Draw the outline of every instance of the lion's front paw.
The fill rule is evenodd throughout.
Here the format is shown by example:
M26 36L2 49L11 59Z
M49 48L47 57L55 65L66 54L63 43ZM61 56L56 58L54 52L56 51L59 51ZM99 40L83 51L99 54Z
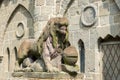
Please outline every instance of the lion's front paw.
M23 72L34 72L32 71L34 70L29 67L25 67L27 68L23 68Z
M60 70L59 69L55 67L50 67L52 68L48 68L48 72L59 72Z
M29 68L31 67L22 68L18 67L13 70L16 72L33 72L33 69Z
M20 72L21 70L22 69L18 66L15 66L14 72Z
M15 68L14 71L15 72L23 72L23 69L19 68Z

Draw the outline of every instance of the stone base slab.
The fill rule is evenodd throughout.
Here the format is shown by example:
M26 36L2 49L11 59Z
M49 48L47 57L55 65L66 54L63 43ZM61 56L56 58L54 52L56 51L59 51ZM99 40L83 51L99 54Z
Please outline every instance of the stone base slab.
M74 79L83 80L84 76L82 73L77 73L79 74L73 73L70 74L66 73L55 73L41 72L16 72L12 73L12 76L15 78L22 77L23 78L27 78L28 80L31 79L29 80L34 80L38 79L36 80L46 79L50 79L54 80L59 79Z

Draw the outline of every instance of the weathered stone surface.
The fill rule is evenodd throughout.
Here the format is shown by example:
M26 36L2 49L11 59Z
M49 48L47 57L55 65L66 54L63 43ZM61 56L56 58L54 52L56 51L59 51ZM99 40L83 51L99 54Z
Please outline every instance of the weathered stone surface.
M69 15L71 16L75 16L77 11L76 12L76 8L75 7L71 7L69 11Z
M120 14L116 15L114 17L114 23L119 23L120 21Z
M110 20L108 15L106 16L101 16L100 19L100 24L101 26L106 25L110 24L109 23L109 19Z
M35 17L35 21L47 21L48 19L48 15L46 15L42 14L44 15L39 15Z
M46 5L50 6L54 6L54 0L46 0Z
M34 72L44 72L45 68L45 66L43 62L44 61L37 59L39 60L37 60L31 65L31 69L32 68Z
M64 8L66 8L68 3L69 3L70 0L65 0L63 1L62 2L62 8L66 9Z
M40 6L44 5L45 1L46 0L36 0L36 6Z
M16 72L11 74L13 75L11 76L16 77L22 77L26 78L30 79L28 78L35 79L77 79L82 80L84 76L82 75L84 74L79 73L75 76L70 76L69 74L65 73L51 73L41 72L43 73L39 72L28 72L30 73L24 72L26 73L22 72ZM74 73L73 72L73 74L74 74Z
M41 7L40 6L36 6L34 12L34 16L40 15L41 13Z
M108 2L104 2L104 3L100 5L99 10L99 16L109 15L110 14L109 3Z
M80 16L78 15L74 16L71 16L69 22L73 25L74 25L77 24L75 25L79 24L80 20ZM76 28L72 26L71 28L75 29Z
M53 7L49 6L43 6L45 7L41 7L41 12L42 10L41 15L47 15L53 12Z
M116 3L120 10L120 1L119 0L115 0Z
M102 1L100 0L90 0L91 3L97 2L98 1Z
M24 39L33 38L37 40L47 22L46 22L49 18L59 16L63 16L63 14L68 6L68 4L70 0L9 0L2 0L4 1L0 3L0 56L3 56L2 60L0 64L0 80L9 80L7 79L14 80L43 80L39 77L45 78L45 75L52 80L51 77L53 78L56 77L55 79L59 79L57 77L62 78L57 75L52 73L51 74L43 73L15 73L20 75L17 76L23 76L21 77L12 77L10 72L13 72L14 64L16 60L15 58L15 54L16 54L21 43ZM69 19L69 30L70 34L69 37L70 43L76 47L78 52L79 52L79 56L77 64L79 65L79 69L81 67L80 56L80 51L78 41L81 40L83 41L85 49L85 70L84 79L87 80L99 80L102 74L101 73L101 65L100 61L101 59L100 50L98 46L98 38L104 38L107 36L105 35L110 35L114 37L119 36L120 36L120 9L119 4L120 6L120 0L75 0L75 1L69 8L65 16ZM83 26L80 19L81 17L81 13L84 7L92 4L97 5L98 19L97 23L94 26L88 27ZM22 38L17 38L15 33L17 29L17 26L21 21L24 25L24 30L25 34ZM68 78L65 74L63 78L63 80L67 78L69 80L74 78ZM22 31L23 30L18 30L21 35ZM36 64L37 67L40 64ZM33 77L34 75L34 78L30 78L28 77ZM36 76L40 78L35 78ZM10 19L10 22L7 21ZM9 24L9 25L6 24L10 23ZM31 21L33 20L34 22ZM26 76L23 75L25 74ZM80 79L75 79L78 80Z
M59 14L60 10L60 3L56 3L56 14Z
M110 4L110 14L112 15L119 14L120 11L117 5L115 4L117 3L112 3L114 4Z

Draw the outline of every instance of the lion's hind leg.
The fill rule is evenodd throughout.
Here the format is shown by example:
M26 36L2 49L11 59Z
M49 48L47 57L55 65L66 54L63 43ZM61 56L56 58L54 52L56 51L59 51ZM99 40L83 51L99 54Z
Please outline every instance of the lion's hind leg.
M15 71L21 71L22 69L21 64L22 64L24 59L27 58L29 50L30 50L30 46L33 44L29 41L31 40L26 40L21 43L23 44L21 44L17 54L17 60L15 64Z

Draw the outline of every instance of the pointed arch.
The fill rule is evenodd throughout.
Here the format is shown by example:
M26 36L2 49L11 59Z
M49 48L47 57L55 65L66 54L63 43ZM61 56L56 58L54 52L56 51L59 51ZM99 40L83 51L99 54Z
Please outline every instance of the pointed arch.
M3 42L4 38L4 37L7 30L9 24L14 17L15 15L19 10L20 9L25 11L29 14L25 16L27 16L32 19L33 22L33 17L29 11L21 4L17 4L19 5L14 9L9 18L7 22L4 30L3 33L2 37L1 38Z
M78 42L79 51L80 59L80 72L84 73L85 71L85 51L84 42L80 39Z
M32 19L32 23L33 21L33 17L29 11L21 4L17 4L19 5L14 9L9 18L5 27L2 37L2 39L4 39L5 32L6 32L9 25L9 24L14 17L16 13L20 10L21 10L24 14L25 12L28 13L24 15ZM33 31L32 32L34 32L34 28ZM31 33L31 32L29 33L30 35ZM31 31L30 29L29 31ZM24 11L22 11L22 10L23 10ZM32 33L32 35L33 35L33 34ZM2 41L3 41L4 40L2 40Z
M22 4L18 4L18 6L14 9L7 22L7 26L6 27L8 26L10 22L14 17L16 13L20 10L23 10L24 13L24 11L28 13L26 16L30 17L33 21L33 18L31 14Z
M17 52L18 52L16 47L14 47L14 50L15 58L17 61Z
M119 70L118 66L120 66L119 61L120 57L119 59L120 54L119 56L120 50L120 38L117 34L115 37L110 34L108 34L103 38L99 37L98 40L98 45L100 57L101 58L99 64L102 76L101 77L105 80L113 79L114 77L115 75L116 76L115 79L116 80L118 79L119 72L118 73L114 71L119 71ZM110 77L109 73L113 73ZM115 65L110 65L113 64ZM114 76L112 76L113 74Z
M7 46L7 56L8 62L7 60L8 64L8 68L7 70L9 73L10 69L10 50Z

